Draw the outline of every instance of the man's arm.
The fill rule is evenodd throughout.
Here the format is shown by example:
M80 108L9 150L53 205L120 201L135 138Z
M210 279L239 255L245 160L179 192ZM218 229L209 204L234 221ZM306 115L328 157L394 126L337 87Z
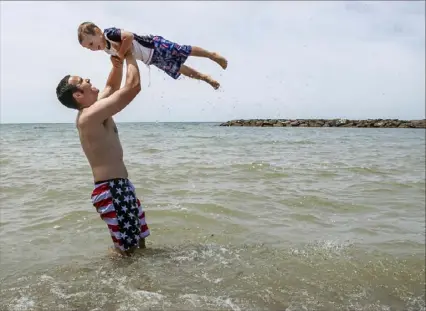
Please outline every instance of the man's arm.
M126 79L125 85L119 90L115 92L111 95L96 102L84 111L80 121L83 124L101 123L108 118L111 117L123 109L137 96L141 89L139 68L133 55L130 52L126 57L127 66Z
M123 69L123 62L119 58L112 56L110 57L113 66L107 80L106 85L104 89L98 96L98 100L108 97L120 88L121 83L122 79Z

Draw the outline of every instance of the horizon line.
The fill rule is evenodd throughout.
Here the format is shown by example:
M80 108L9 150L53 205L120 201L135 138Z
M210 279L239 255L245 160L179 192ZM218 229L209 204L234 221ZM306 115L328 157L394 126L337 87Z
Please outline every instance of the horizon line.
M121 123L219 123L228 122L226 121L117 121L113 121L118 124ZM48 122L42 121L44 122L0 122L0 125L23 124L75 124L75 122Z

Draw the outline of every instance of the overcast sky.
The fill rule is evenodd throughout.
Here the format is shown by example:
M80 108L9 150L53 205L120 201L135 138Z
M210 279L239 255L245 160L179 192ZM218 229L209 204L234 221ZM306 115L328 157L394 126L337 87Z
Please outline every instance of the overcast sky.
M60 79L67 73L90 78L95 86L102 89L110 70L109 56L102 51L92 52L80 47L77 38L77 26L84 21L93 21L103 28L114 26L137 33L157 34L178 43L195 45L222 53L230 62L226 71L207 59L190 58L187 64L218 79L222 85L221 91L214 91L207 83L186 79L176 81L151 66L151 84L148 88L149 70L140 62L142 91L128 107L116 116L116 121L224 121L236 118L387 118L415 119L425 118L425 5L423 1L398 2L394 1L358 2L353 1L307 2L262 2L258 1L214 2L111 2L40 2L6 1L1 4L1 122L74 122L76 112L62 106L56 99L55 89Z

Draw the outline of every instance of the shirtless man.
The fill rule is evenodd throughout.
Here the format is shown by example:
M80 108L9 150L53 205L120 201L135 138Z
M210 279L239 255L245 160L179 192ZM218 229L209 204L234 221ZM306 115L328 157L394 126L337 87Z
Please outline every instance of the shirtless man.
M107 224L115 249L119 254L127 256L133 253L138 248L145 248L145 238L151 234L145 220L145 215L139 200L136 195L135 187L128 178L128 173L123 160L123 152L116 125L112 117L123 109L137 96L141 89L139 68L133 55L129 53L126 57L127 69L125 85L120 89L123 71L123 62L112 55L111 60L113 65L104 90L100 94L98 89L91 85L90 79L84 79L78 76L66 75L59 83L56 90L58 100L65 106L78 111L76 123L82 147L91 167L94 180L94 188L91 195L92 203L101 217Z

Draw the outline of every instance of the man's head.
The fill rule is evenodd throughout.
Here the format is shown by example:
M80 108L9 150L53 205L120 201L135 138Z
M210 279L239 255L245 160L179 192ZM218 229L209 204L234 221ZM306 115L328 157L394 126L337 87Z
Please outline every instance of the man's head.
M84 22L79 25L78 30L78 40L82 47L89 49L93 51L104 50L106 46L106 40L101 30L98 26L91 22Z
M91 85L90 79L84 79L77 76L73 76L67 75L61 79L57 86L56 91L57 97L60 102L65 106L69 108L79 110L90 106L96 101L98 96L99 90Z

